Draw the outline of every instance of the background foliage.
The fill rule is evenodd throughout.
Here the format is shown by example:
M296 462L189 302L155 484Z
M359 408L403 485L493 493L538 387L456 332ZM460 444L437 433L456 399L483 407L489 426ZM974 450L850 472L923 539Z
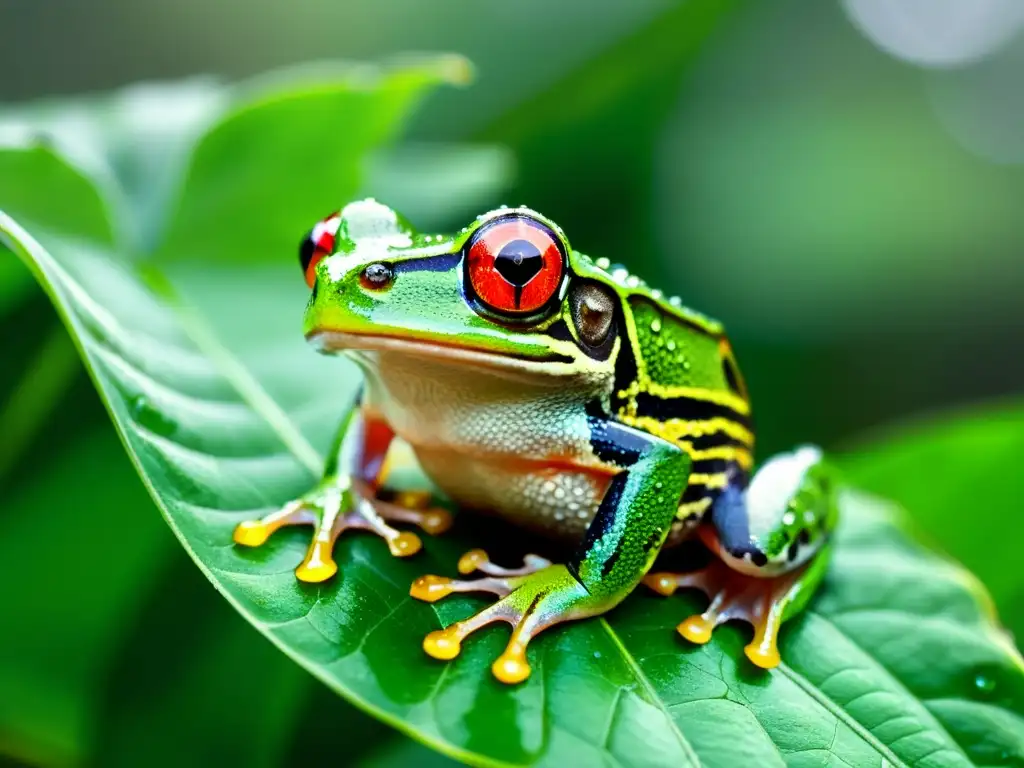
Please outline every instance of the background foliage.
M577 248L627 261L634 270L728 322L757 403L763 453L808 440L847 454L851 478L907 504L921 533L971 567L990 588L1010 629L1024 633L1024 586L1013 558L1023 484L1015 468L1024 422L1013 402L973 407L969 419L896 430L884 455L859 433L889 422L1020 393L1024 354L1019 201L1024 174L1004 158L997 164L950 128L950 109L992 92L990 70L1016 54L1012 40L983 62L953 70L921 71L877 49L838 6L795 0L769 4L700 0L684 3L579 4L377 3L353 8L329 2L260 6L184 2L152 8L110 1L86 5L69 2L0 6L0 27L19 30L0 52L0 96L11 102L0 130L5 143L44 140L26 169L0 163L0 207L18 194L26 212L100 239L123 238L145 253L170 227L184 238L154 257L192 280L193 301L237 319L236 335L255 335L251 317L225 287L225 260L259 274L264 295L303 304L303 288L291 252L317 195L373 191L425 226L449 227L484 204L528 202L562 222ZM0 655L0 752L27 764L134 763L141 752L177 764L175 748L187 741L199 765L227 760L274 765L344 750L355 761L402 764L416 748L336 699L261 639L213 593L173 541L127 460L53 310L16 259L0 253L0 495L0 576L6 584ZM110 98L49 98L146 79L214 71L233 79L279 64L322 58L364 58L425 47L466 52L478 66L472 87L442 90L408 118L383 110L394 127L350 148L359 163L311 175L319 147L339 141L328 126L305 126L286 189L264 189L231 171L234 183L253 192L247 206L177 210L179 227L160 219L180 174L173 141L227 108L216 82L202 78L170 91L143 89ZM53 173L35 200L8 186L26 172L47 173L45 143L56 141L88 170L90 157L75 144L98 134L129 198L122 232L96 231L95 200L71 177ZM146 129L147 146L135 147L109 127L118 122ZM233 145L229 127L212 150L209 174L222 175L214 160ZM241 672L258 668L267 676L252 689L235 685ZM252 240L236 246L240 221Z

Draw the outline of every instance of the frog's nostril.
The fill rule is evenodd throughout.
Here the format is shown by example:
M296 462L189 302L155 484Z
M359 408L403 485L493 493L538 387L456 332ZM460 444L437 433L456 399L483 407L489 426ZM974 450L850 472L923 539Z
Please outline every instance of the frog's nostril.
M364 288L377 291L383 290L389 287L394 280L394 271L390 266L382 263L374 263L365 268L360 278L360 281Z

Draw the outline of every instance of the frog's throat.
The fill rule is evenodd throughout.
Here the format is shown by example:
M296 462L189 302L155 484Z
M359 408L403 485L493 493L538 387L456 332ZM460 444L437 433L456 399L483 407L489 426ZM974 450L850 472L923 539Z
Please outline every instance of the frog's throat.
M394 352L412 356L501 371L512 371L542 375L547 377L560 375L571 376L579 373L576 361L569 357L553 353L542 354L535 357L491 351L462 344L448 343L438 340L424 340L405 337L401 338L378 334L353 333L325 330L317 330L306 335L307 341L322 353L353 352Z

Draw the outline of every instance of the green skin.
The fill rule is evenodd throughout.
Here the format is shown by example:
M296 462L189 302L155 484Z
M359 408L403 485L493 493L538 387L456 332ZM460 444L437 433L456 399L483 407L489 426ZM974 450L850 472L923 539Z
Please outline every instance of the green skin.
M361 401L344 422L322 484L301 500L310 510L322 509L324 499L342 494L350 507L352 479L374 490L383 479L381 468L393 436L409 441L429 472L429 451L440 449L492 454L500 467L524 458L535 471L556 454L567 476L578 470L605 483L583 528L567 531L514 499L499 513L532 529L565 537L576 544L567 564L521 569L504 578L456 583L455 591L490 590L501 598L478 616L436 635L427 651L442 659L456 655L463 636L495 618L515 625L510 649L494 668L498 678L515 683L530 672L521 653L530 637L553 623L600 614L620 603L645 577L663 546L696 533L712 546L734 572L785 588L770 595L781 621L804 606L824 573L828 538L837 518L833 481L815 449L806 448L771 461L750 480L752 437L746 393L720 325L651 289L635 277L572 250L557 224L528 209L502 209L484 215L453 236L423 236L392 210L373 201L359 201L343 209L333 252L310 269L315 283L305 315L304 334L322 353L349 352L366 372L367 387ZM565 255L564 279L552 300L532 317L510 317L482 303L469 284L465 253L482 227L508 216L524 217L548 229ZM462 394L453 398L453 421L483 423L484 439L452 438L445 423L417 430L418 396L395 386L400 377L385 370L380 350L413 357L427 348L424 366L448 355L444 365L465 369ZM487 431L491 410L501 415L506 390L485 369L523 380L512 389L525 425L532 404L547 408L538 437L548 448L527 451L505 434L533 429L504 422ZM601 351L588 344L576 287L590 284L613 304L614 323ZM378 286L366 281L371 268L381 263L390 271L390 279ZM434 478L458 503L461 490L453 479Z

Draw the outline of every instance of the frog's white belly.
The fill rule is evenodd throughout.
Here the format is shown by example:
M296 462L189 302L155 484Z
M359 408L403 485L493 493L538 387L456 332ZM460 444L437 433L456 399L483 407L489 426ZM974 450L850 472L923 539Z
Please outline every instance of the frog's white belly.
M415 451L419 462L424 471L460 508L498 515L518 525L560 538L577 539L583 534L595 514L608 483L608 476L586 471L539 465L528 466L521 464L514 466L446 452L421 449Z
M397 354L378 353L368 371L365 407L383 417L399 437L411 446L425 473L461 507L495 513L520 525L566 537L579 537L593 517L609 481L608 469L593 457L584 397L577 389L556 381L537 382L496 371L469 370L443 362Z

